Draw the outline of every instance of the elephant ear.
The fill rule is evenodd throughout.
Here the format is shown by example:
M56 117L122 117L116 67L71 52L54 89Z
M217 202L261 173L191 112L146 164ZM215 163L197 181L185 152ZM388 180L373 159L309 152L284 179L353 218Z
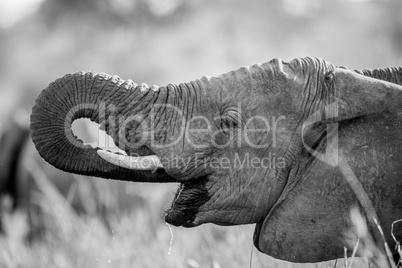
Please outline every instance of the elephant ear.
M319 262L333 259L344 255L343 249L345 242L342 235L345 229L349 228L348 215L350 209L344 205L348 203L341 199L345 197L350 198L343 193L341 188L329 187L325 183L331 183L335 184L336 179L330 178L331 182L326 182L324 178L335 168L322 163L322 166L315 169L314 178L308 181L304 181L296 185L289 191L283 193L280 199L275 205L263 221L257 224L254 235L254 244L261 251L275 258L288 261L300 263L311 262ZM321 193L317 193L317 189L320 189ZM323 192L328 191L327 195Z
M333 93L332 113L329 117L331 122L338 121L347 120L363 116L395 111L401 110L402 104L402 86L395 83L393 79L397 76L384 76L378 77L369 72L359 72L359 73L348 70L337 68L333 81L329 81L332 88L329 90ZM322 111L328 107L321 107Z
M299 174L293 174L294 180L286 186L281 196L264 220L257 224L254 236L254 242L256 247L263 252L275 258L295 262L318 262L344 256L343 250L347 242L344 238L345 230L351 230L350 213L351 207L360 205L354 193L348 185L340 171L336 161L312 161L308 155L299 155L298 166L294 168ZM338 67L334 72L325 82L333 99L310 113L310 118L305 118L306 128L303 134L303 149L307 146L316 152L326 152L319 146L326 146L319 141L332 141L333 137L329 135L328 126L334 123L342 123L344 129L352 119L372 115L380 115L384 113L398 113L402 107L402 87L396 84L360 74ZM329 160L325 158L321 160Z

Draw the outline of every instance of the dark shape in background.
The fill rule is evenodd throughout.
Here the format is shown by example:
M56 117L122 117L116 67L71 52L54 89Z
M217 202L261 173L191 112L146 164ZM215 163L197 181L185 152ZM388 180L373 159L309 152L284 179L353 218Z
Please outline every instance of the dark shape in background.
M339 65L344 65L352 69L375 68L387 66L400 66L402 61L402 1L396 0L381 1L313 0L270 0L234 1L216 0L192 1L174 0L49 0L43 2L35 13L28 15L14 25L0 29L0 136L20 108L29 112L38 94L50 82L59 77L82 70L116 74L125 79L133 79L136 83L161 84L185 82L207 75L217 75L242 66L267 61L276 57L288 60L297 57L312 56L321 57ZM121 267L132 266L138 267L181 266L196 267L194 263L209 267L215 262L224 265L228 260L232 262L232 267L249 265L251 243L250 234L243 235L231 229L207 226L187 231L177 228L172 254L176 256L168 258L166 254L170 237L169 232L155 218L162 214L164 198L163 193L175 190L165 186L156 191L154 185L151 192L147 185L124 186L146 203L129 218L120 217L114 225L121 237L114 240L95 226L85 221L84 227L77 221L63 219L62 223L71 222L82 229L77 236L58 230L47 244L41 244L32 249L15 247L14 251L0 243L1 248L9 250L9 255L0 250L0 259L8 265L15 265L19 261L7 263L7 258L17 252L21 256L20 263L29 263L32 254L39 266L62 266L63 261L71 266L92 267L108 264L106 257L119 255ZM24 145L9 143L11 158L0 162L0 168L10 159L35 158L20 150ZM265 258L254 251L253 264L257 267ZM44 256L58 254L61 261L47 260ZM86 244L84 236L90 233L94 243ZM10 178L10 170L0 169L1 175ZM108 189L117 182L103 182ZM99 142L96 130L91 142ZM8 149L0 152L2 160ZM150 219L155 223L157 227L149 225ZM17 226L16 221L12 221L12 226Z

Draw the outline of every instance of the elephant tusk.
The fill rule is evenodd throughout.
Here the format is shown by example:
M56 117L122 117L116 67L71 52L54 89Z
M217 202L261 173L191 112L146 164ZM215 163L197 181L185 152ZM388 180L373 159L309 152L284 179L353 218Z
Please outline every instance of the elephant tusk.
M159 158L155 155L136 157L116 154L103 150L98 150L97 153L101 158L115 165L125 168L133 170L149 170L154 171L159 168L164 168Z

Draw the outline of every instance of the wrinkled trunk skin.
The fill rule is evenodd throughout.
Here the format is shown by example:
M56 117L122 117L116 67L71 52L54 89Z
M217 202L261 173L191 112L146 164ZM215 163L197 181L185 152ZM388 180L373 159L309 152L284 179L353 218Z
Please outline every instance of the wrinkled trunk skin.
M101 105L119 107L119 111L127 111L133 103L137 101L137 107L141 106L141 101L144 94L139 97L142 89L130 80L125 81L116 76L110 76L105 74L87 73L80 72L72 75L67 75L50 84L38 97L32 110L31 123L32 139L38 152L47 162L61 170L78 174L112 179L142 182L175 182L176 180L163 171L154 172L146 171L136 171L114 166L98 156L95 149L75 137L71 129L72 122L79 118L88 118L95 122L103 124L102 120L108 121L110 115L106 109L105 118L100 118ZM106 132L115 139L119 128L112 130L106 125ZM130 112L126 112L119 117Z
M395 67L391 68L377 69L372 70L368 69L360 70L355 70L355 72L359 73L359 74L381 80L386 81L400 85L402 85L402 67Z

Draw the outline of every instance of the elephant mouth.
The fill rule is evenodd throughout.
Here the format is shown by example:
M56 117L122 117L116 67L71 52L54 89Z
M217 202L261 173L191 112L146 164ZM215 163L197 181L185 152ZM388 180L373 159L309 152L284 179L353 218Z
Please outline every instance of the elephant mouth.
M194 222L201 206L207 202L210 198L210 194L205 186L208 181L207 176L203 176L192 179L188 179L182 182L179 178L181 174L175 174L177 180L180 184L170 207L166 212L165 217L165 221L170 224L175 226L192 227L197 226ZM118 154L102 150L98 150L97 152L100 157L114 165L129 169L157 172L157 170L166 172L159 158L155 155L149 155L137 157L134 157L127 155Z
M166 212L165 217L165 221L170 224L175 226L192 227L196 226L195 221L196 216L199 211L201 206L207 202L210 198L210 195L208 191L205 186L208 180L206 176L201 178L197 178L196 182L181 183L176 193L173 201L170 208Z

